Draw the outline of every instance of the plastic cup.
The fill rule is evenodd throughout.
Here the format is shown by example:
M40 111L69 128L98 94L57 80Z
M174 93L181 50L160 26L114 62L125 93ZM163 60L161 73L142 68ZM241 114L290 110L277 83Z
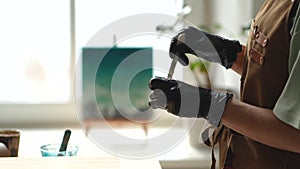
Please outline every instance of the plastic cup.
M68 156L76 156L78 151L78 146L72 145L68 145L67 149L66 150L66 151L59 152L60 146L60 144L47 144L40 147L40 148L42 156L43 157L51 157Z

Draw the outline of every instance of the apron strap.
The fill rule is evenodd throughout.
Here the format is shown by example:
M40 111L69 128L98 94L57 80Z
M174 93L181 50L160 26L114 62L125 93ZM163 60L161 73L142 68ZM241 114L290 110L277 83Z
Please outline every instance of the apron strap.
M215 169L216 167L216 159L214 153L214 149L215 145L214 143L212 147L211 158L212 158L211 169Z

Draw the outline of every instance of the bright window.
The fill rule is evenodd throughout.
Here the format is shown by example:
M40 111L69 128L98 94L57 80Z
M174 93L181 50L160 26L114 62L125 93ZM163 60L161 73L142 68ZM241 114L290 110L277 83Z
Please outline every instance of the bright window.
M160 13L174 16L176 17L182 6L182 0L150 0L146 1L134 0L67 0L54 0L50 1L30 0L10 0L10 1L0 1L0 19L1 23L0 34L0 44L1 48L0 57L0 75L1 79L0 98L0 110L1 116L0 121L1 125L13 123L23 122L27 123L38 122L43 123L43 120L59 122L65 122L69 119L75 120L77 115L73 113L72 73L76 67L74 64L76 61L75 57L80 55L80 50L95 33L107 25L119 19L136 14L153 13ZM143 37L137 37L139 41L132 39L123 45L136 46L142 42L149 41L141 46L150 46L157 43L150 42L149 38L143 41ZM169 39L164 39L164 45L166 50L169 43ZM160 24L173 23L172 21L165 21ZM109 41L106 46L113 45Z
M3 104L55 104L70 103L70 22L69 1L54 0L50 1L30 0L10 0L10 1L0 1L0 19L1 23L0 36L0 45L1 47L0 60L1 58L0 67L1 86L0 91L0 103Z

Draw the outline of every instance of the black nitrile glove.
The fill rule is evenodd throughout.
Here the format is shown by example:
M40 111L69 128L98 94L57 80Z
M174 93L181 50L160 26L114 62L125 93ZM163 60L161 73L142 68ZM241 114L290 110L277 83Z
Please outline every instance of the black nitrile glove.
M218 126L222 116L226 102L234 95L224 92L218 92L207 89L202 88L193 86L180 81L173 80L169 80L164 78L156 77L150 81L149 86L150 89L153 90L150 97L149 105L154 109L160 108L165 109L169 112L180 117L199 118L203 118L209 121L208 122L214 126Z
M181 64L185 66L189 64L188 59L185 54L188 53L192 54L204 59L212 62L216 62L221 64L227 68L231 68L237 57L237 53L242 52L242 47L238 41L233 40L229 40L216 35L212 35L204 31L202 31L193 27L188 27L183 29L172 39L169 52L172 59L176 55Z

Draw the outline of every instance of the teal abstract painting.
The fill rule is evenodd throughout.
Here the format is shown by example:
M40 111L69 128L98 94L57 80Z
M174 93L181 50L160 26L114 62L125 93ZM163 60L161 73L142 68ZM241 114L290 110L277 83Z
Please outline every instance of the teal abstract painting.
M97 118L114 119L126 118L129 119L148 119L151 115L148 104L148 98L150 91L148 84L152 76L152 48L126 48L115 47L111 48L83 48L82 51L81 61L82 71L82 103L83 119L99 119Z

